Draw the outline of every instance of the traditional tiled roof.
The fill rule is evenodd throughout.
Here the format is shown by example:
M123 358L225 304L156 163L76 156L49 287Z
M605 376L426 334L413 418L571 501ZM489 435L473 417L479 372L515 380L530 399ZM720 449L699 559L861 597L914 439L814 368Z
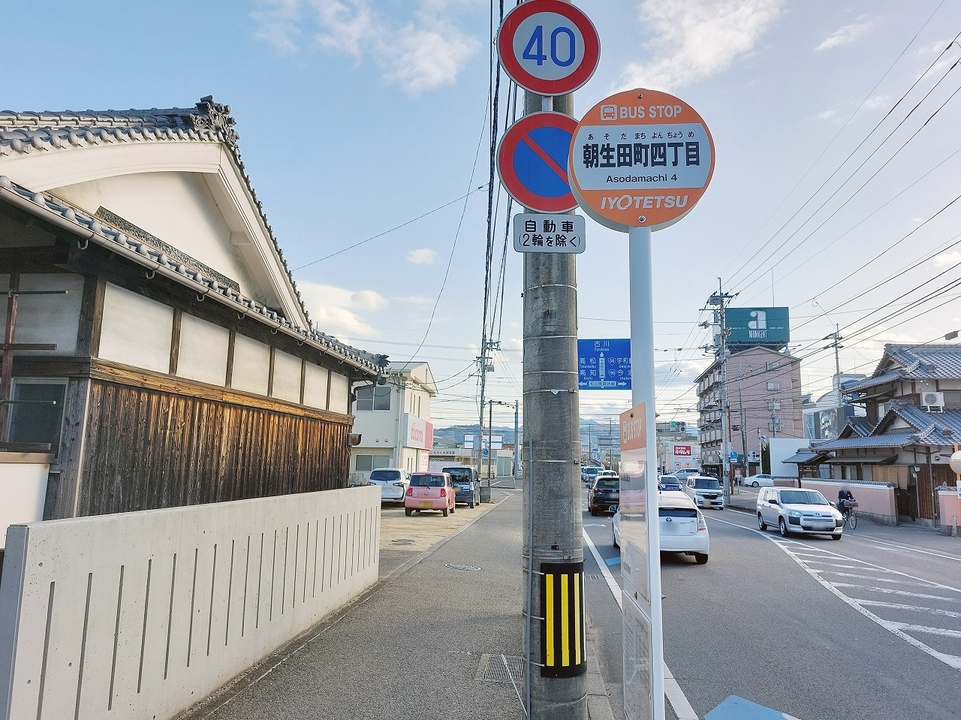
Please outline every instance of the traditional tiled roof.
M872 449L892 447L902 447L915 444L916 434L910 431L865 437L849 437L818 444L815 449L819 451L858 449Z
M119 111L115 110L98 111L24 112L0 111L0 157L45 152L67 152L80 148L109 144L184 141L221 144L228 149L248 191L294 291L305 317L309 317L291 273L241 158L238 145L239 135L234 129L236 121L230 114L230 106L214 102L213 96L205 96L192 108L179 108Z
M851 395L875 387L900 380L904 375L899 371L893 371L874 377L867 378L863 380L846 382L841 385L841 390L844 395Z
M110 143L188 141L219 143L228 149L256 208L308 323L309 317L289 269L241 159L229 106L216 103L208 96L191 108L114 111L56 112L0 112L0 158L37 152L68 152L80 148ZM77 234L81 246L89 241L105 246L152 271L160 272L194 288L201 295L215 294L241 312L258 318L368 372L376 373L378 356L346 345L332 337L309 328L301 328L278 312L241 294L237 289L138 239L130 237L120 230L61 199L23 187L0 175L0 197Z
M894 414L918 430L918 437L922 444L936 446L943 446L961 442L961 409L946 409L942 412L930 412L917 406L902 402L894 401L889 412L889 416ZM885 423L881 421L879 428Z
M860 437L869 436L874 428L875 424L863 417L855 417L848 419L847 426L851 428L852 433Z

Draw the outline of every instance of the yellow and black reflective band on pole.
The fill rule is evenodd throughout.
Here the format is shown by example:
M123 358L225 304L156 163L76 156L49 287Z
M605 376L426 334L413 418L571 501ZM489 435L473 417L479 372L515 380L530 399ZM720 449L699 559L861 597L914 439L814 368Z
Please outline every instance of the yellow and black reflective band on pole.
M573 677L586 673L585 611L583 562L570 563L541 563L540 568L542 574L541 599L544 626L541 657L542 662L541 675L545 677Z

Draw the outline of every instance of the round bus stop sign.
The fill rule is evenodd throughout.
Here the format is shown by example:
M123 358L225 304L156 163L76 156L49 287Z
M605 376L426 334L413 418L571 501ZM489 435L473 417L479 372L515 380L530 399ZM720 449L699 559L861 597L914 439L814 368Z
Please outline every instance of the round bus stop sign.
M521 87L534 93L551 96L569 93L584 85L596 69L599 59L599 36L593 24L585 14L571 3L558 0L526 0L506 14L499 30L496 43L499 59L507 74Z
M635 89L610 96L590 109L575 128L568 165L571 190L584 212L606 227L626 232L632 227L648 227L653 231L669 226L688 213L704 193L713 175L715 156L713 139L703 119L688 105L670 94L644 89Z

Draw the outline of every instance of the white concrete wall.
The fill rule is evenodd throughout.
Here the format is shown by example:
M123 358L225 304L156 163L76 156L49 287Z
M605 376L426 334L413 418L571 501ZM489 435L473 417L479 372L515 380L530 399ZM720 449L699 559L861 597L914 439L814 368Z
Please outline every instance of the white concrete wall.
M836 504L839 490L846 489L851 491L858 503L857 510L858 515L868 516L880 523L890 525L897 525L895 486L889 483L860 481L847 481L806 478L802 478L800 482L802 487L820 491L830 503Z
M185 313L181 317L181 328L177 372L178 376L220 386L225 386L230 330Z
M103 359L164 373L169 372L173 316L172 308L107 282L105 290L104 305L99 355Z
M81 720L152 718L167 720L200 700L374 584L378 578L380 530L380 490L374 486L261 499L18 525L9 528L0 596L0 720L75 718Z

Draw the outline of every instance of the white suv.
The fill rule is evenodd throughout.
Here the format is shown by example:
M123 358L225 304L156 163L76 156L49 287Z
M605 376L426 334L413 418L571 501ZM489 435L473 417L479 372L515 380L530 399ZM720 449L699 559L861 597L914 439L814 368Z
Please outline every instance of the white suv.
M685 491L698 507L725 509L723 490L718 479L708 476L694 475L687 478L685 484Z
M830 534L834 540L840 540L843 528L843 518L836 508L827 501L819 491L811 489L773 487L760 489L756 503L758 527L763 531L770 525L776 526L783 538L793 533L802 534Z

